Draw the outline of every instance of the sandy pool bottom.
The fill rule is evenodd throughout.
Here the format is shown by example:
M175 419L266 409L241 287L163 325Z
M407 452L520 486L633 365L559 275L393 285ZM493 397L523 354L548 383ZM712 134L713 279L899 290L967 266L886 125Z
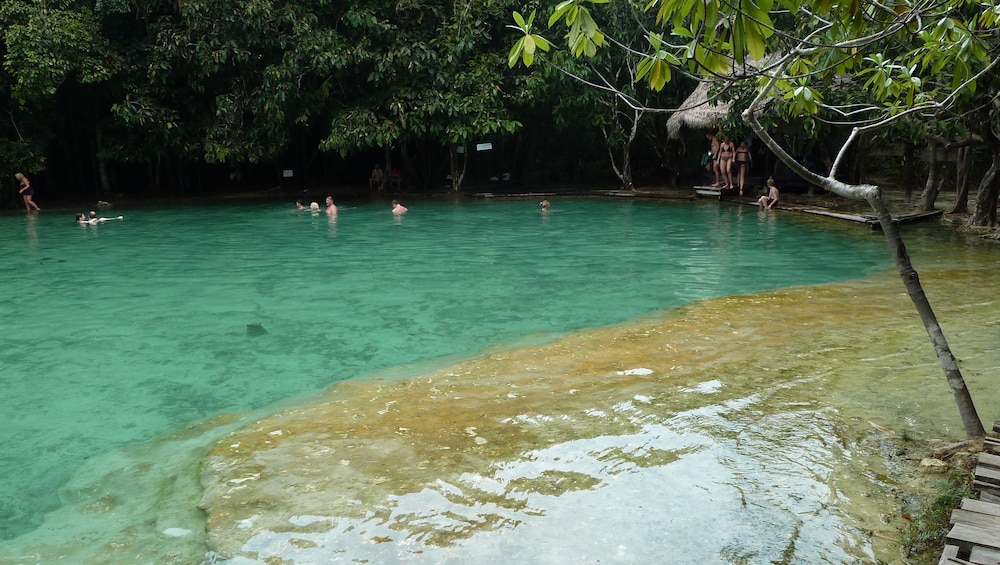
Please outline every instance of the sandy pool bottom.
M50 516L44 527L4 548L0 563L328 563L332 562L521 563L901 563L900 536L908 503L935 483L913 470L921 442L964 436L951 395L923 329L896 275L888 273L853 282L715 299L620 326L577 333L541 346L491 352L476 359L404 380L370 380L341 384L307 403L250 421L226 416L91 466L67 488L67 506ZM986 423L1000 415L1000 397L989 381L1000 365L1000 319L995 315L996 269L922 271L921 275Z

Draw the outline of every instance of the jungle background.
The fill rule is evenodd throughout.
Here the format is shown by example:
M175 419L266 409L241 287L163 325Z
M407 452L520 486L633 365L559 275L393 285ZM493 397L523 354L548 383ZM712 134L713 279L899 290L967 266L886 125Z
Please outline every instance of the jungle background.
M6 119L0 121L0 166L9 182L0 195L0 209L21 209L14 172L28 174L41 207L56 203L199 197L257 190L355 193L359 191L433 193L583 184L625 188L703 184L705 133L718 131L751 141L754 156L753 185L773 175L785 190L806 187L755 140L738 115L746 101L731 93L690 109L686 127L668 132L667 120L699 87L699 76L678 76L659 91L635 81L633 60L609 54L582 61L567 54L552 53L547 65L508 67L512 13L538 3L509 0L470 2L435 0L371 0L280 2L269 0L101 0L97 2L2 0L0 10L3 33L0 93ZM991 154L985 145L966 142L971 134L959 127L949 139L916 120L864 137L844 171L855 182L876 174L885 188L902 190L908 199L930 189L929 207L940 190L957 190L956 208L966 203L968 187L986 174ZM815 120L772 121L778 140L812 169L824 170L846 134ZM602 24L639 50L648 32L635 17L636 6L626 2L601 6ZM368 177L376 164L386 172L384 181L371 187ZM621 91L642 102L642 111L622 104ZM614 89L593 88L605 81ZM943 151L949 142L962 149Z

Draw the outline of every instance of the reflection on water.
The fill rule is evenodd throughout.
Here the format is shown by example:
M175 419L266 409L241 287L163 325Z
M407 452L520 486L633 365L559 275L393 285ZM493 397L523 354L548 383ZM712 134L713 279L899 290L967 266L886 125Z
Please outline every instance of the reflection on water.
M911 461L897 458L904 433L920 442L961 435L961 422L932 350L898 278L887 272L859 281L712 299L623 326L580 332L543 345L500 351L407 379L345 382L310 403L248 422L232 415L88 464L63 493L66 505L47 517L44 527L7 545L0 563L189 563L226 558L232 563L315 563L331 561L412 562L829 563L901 562L898 536L903 527L904 497L927 489L926 478L910 475ZM999 280L995 251L957 248L920 250L910 249L985 421L1000 416L1000 400L988 378L1000 364L1000 322L992 318Z
M201 502L209 511L209 544L238 563L287 559L312 564L332 558L381 562L490 562L501 558L528 563L605 562L640 563L686 563L899 562L904 497L925 488L922 478L910 476L911 463L892 460L902 432L920 439L946 437L959 424L948 389L896 278L886 275L859 282L705 301L665 319L578 334L545 346L492 355L407 381L361 383L336 389L314 406L298 408L260 421L220 443L208 458L213 477ZM978 369L998 362L997 335L975 336L960 330L966 349L962 359L985 418L997 413L998 399L980 380ZM963 298L990 301L997 275L928 271L929 284L953 298L968 292L971 279L988 283L981 296ZM954 313L952 301L942 300L939 316L960 328L982 321ZM873 305L860 309L844 307L864 296Z

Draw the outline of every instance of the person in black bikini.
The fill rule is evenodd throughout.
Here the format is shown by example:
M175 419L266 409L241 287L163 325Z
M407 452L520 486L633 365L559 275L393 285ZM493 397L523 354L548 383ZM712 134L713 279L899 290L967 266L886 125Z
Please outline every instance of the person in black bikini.
M19 172L15 174L15 178L18 182L19 186L19 193L22 197L25 207L28 212L33 210L38 211L41 209L34 203L32 198L33 194L33 190L31 187L30 181L26 176Z
M722 175L723 189L730 189L735 188L732 176L732 162L734 155L735 147L732 141L724 136L719 148L720 156L719 166Z
M752 156L745 140L741 140L735 152L735 165L737 169L737 173L739 190L739 195L743 196L745 182L748 171L752 164Z

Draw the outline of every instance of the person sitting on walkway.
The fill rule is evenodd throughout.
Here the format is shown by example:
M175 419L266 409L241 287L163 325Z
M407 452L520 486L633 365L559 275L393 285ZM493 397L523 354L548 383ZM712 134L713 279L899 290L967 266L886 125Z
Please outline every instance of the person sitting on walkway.
M775 181L772 177L767 180L768 194L761 196L758 200L759 207L764 210L771 210L779 201L779 193L778 189L775 185Z

